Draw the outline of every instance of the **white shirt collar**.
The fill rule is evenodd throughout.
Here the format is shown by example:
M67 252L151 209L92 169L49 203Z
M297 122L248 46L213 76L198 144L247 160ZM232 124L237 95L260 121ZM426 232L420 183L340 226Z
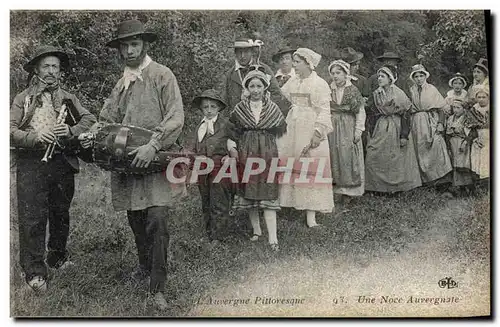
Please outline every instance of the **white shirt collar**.
M253 64L253 58L252 58L247 66L243 66L238 62L239 61L235 59L235 71L238 71L239 69L248 67Z
M214 126L216 119L217 121L218 113L217 115L212 118L213 119L208 119L204 117L201 123L197 133L198 135L198 140L200 143L208 132L211 135L213 135L215 131L214 130Z
M348 78L347 77L345 85L339 88L344 88L352 85L352 83L350 79ZM331 84L332 89L337 89L340 87L337 87L336 83L333 81Z
M279 70L278 70L275 76L276 77L283 76L287 76L294 77L295 75L295 71L293 67L290 72L287 74L283 73L280 68Z
M455 93L454 89L452 89L447 92L447 96L458 96ZM459 96L463 97L466 96L466 92L468 92L464 89L462 89Z
M489 85L489 78L487 75L484 80L482 81L484 82L478 83L474 80L473 83L473 85Z
M203 123L204 122L210 122L214 123L216 122L218 117L218 112L212 119L208 119L205 117L203 118L201 122Z
M144 69L152 62L152 60L147 54L143 59L140 65L136 68L132 68L128 66L125 66L124 71L124 75L128 73L137 74L141 74Z

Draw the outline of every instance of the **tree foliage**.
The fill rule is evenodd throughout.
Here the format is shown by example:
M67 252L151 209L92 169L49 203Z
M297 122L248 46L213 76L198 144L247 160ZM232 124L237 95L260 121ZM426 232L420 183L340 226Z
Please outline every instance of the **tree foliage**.
M200 117L198 112L190 111L190 100L198 93L215 85L221 76L234 63L234 55L230 47L235 36L255 32L264 43L261 60L272 65L271 57L278 49L286 44L298 47L308 47L321 54L323 58L317 70L320 76L329 79L327 69L329 62L337 56L336 51L348 46L364 53L361 71L366 75L373 73L379 64L375 58L387 50L397 51L403 58L401 74L407 75L411 66L418 61L417 54L425 52L424 61L433 75L435 85L446 85L450 73L459 69L470 76L471 64L486 52L483 12L366 11L297 11L291 10L269 11L188 11L163 10L157 11L11 11L10 76L11 99L25 87L27 75L22 68L39 44L59 45L69 53L72 65L71 71L64 76L65 87L74 92L88 109L96 115L123 71L116 50L105 47L106 42L112 38L117 24L124 19L136 18L144 22L147 28L158 34L158 39L152 46L150 54L153 59L171 68L178 80L186 111L186 133L190 133Z
M467 75L471 75L471 68L477 61L480 57L487 58L487 50L486 29L485 12L481 11L447 11L428 12L429 21L432 22L432 30L431 37L428 43L422 48L421 53L427 63L434 64L441 75L450 75L456 72L460 72Z

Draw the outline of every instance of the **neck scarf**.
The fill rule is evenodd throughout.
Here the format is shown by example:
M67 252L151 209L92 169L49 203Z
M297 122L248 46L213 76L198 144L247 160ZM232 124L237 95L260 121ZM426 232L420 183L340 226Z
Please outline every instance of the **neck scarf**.
M250 108L254 117L256 124L258 124L260 120L260 116L262 111L263 105L262 99L261 101L255 101L257 102L252 101L248 102L250 103Z
M141 63L138 67L134 68L132 68L128 66L125 67L123 75L124 81L124 86L125 90L127 90L130 84L138 79L142 81L143 79L142 75L142 71L152 62L152 59L147 55L146 55Z
M61 107L62 103L62 99L59 92L60 86L59 81L53 84L48 84L41 78L37 75L34 75L30 83L30 89L28 93L33 105L40 106L42 105L41 98L42 93L48 93L52 102L53 107L57 109Z
M213 135L214 133L214 125L218 117L218 113L216 116L211 119L207 119L205 116L200 127L198 130L198 141L201 142L207 133L208 131L209 135Z
M60 90L60 85L58 82L54 84L48 84L42 79L38 75L34 75L30 80L28 89L27 94L24 100L24 111L23 120L21 123L20 127L26 126L26 124L29 124L37 107L41 107L43 104L42 100L42 96L45 92L48 95L54 109L57 111L61 108L63 99Z
M481 108L477 102L473 107L468 110L465 111L466 121L466 126L469 128L488 128L489 122L489 106L483 109L484 110L479 110L479 108Z
M427 111L432 110L439 109L443 108L447 104L445 100L436 87L431 84L425 82L420 89L417 85L413 86L410 90L412 100L415 106L415 111Z
M376 106L378 110L381 114L386 115L401 114L409 110L413 106L410 100L402 90L392 83L387 89L380 87L374 92L374 101Z
M345 85L339 86L334 82L331 83L332 95L333 99L336 103L340 105L342 102L342 101L346 87L351 86L352 84L351 80L348 78L347 78L344 84Z

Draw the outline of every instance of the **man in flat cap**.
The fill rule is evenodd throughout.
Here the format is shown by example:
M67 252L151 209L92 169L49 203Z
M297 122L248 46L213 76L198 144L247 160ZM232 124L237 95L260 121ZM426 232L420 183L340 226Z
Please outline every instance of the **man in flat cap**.
M56 269L62 268L70 264L68 252L66 248L69 231L69 209L74 193L74 174L79 171L79 163L76 154L79 134L87 131L96 121L95 117L81 105L76 96L61 88L60 81L62 69L68 69L69 63L67 54L61 50L51 46L41 46L32 58L23 68L32 76L28 88L16 96L10 110L10 141L16 160L20 262L26 282L30 290L39 292L47 289L48 267ZM56 141L53 152L46 162L42 161L49 145ZM49 223L48 251L44 262L47 219Z
M151 43L157 39L156 34L146 31L144 25L139 20L128 20L119 24L117 36L106 45L117 49L121 58L125 64L123 75L118 81L100 112L99 122L108 123L115 123L140 127L153 131L150 141L128 154L135 157L131 164L138 168L147 167L161 149L165 150L177 142L184 124L184 112L182 99L176 78L170 69L152 60L147 54ZM168 307L164 296L167 268L167 258L169 239L166 220L171 214L170 210L186 192L185 184L172 184L162 172L140 175L126 175L122 173L112 172L111 177L112 200L115 211L127 211L128 220L135 237L138 253L139 265L131 276L138 281L146 281L149 277L149 292L155 305L162 310ZM87 146L86 141L81 144Z
M285 116L289 111L291 104L282 94L278 82L274 76L274 74L270 67L260 61L260 49L263 44L261 40L254 40L250 38L237 38L234 43L235 63L223 76L218 88L223 100L228 104L229 112L231 112L234 108L242 99L244 90L242 82L248 72L257 66L261 66L270 77L270 85L268 89L270 93L272 101L278 105ZM257 59L255 56L257 52Z

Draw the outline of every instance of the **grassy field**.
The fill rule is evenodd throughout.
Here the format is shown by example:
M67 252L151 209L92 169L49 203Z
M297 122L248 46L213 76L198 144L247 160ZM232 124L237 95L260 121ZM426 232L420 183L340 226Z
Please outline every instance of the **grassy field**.
M83 164L81 173L77 175L76 194L72 204L69 246L75 266L63 271L52 272L49 291L42 295L34 296L23 288L18 261L17 224L14 179L11 184L11 316L112 316L117 317L140 316L371 316L418 316L489 315L490 223L489 193L485 192L466 198L445 199L431 189L419 189L394 197L366 195L352 203L352 211L318 216L318 220L327 227L322 230L310 230L306 227L304 214L291 211L288 216L278 215L278 236L281 248L279 253L270 252L266 239L253 244L247 240L251 229L248 219L243 212L229 222L228 227L232 236L219 247L209 248L199 241L203 234L201 208L197 186L190 185L188 198L177 205L168 219L172 238L166 295L169 303L169 309L161 313L152 307L146 297L146 285L137 285L128 278L137 262L133 238L124 212L117 214L112 210L108 174L90 165ZM384 296L459 296L460 304L420 305L363 305L356 302L357 296ZM253 302L254 297L300 297L305 299L304 304L297 306L260 305ZM208 299L252 298L251 304L235 306L199 304ZM453 277L460 285L458 289L446 290L438 288L437 281L446 276ZM333 304L342 297L345 302Z

